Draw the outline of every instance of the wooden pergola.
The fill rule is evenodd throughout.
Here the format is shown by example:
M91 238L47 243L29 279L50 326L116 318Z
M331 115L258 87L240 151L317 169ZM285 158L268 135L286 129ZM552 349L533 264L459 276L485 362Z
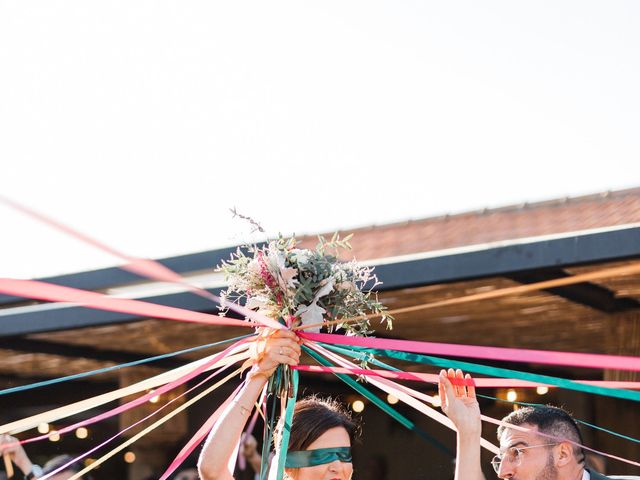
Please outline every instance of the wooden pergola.
M398 316L391 331L377 328L378 336L460 344L614 354L640 355L640 275L582 283L484 301L417 311ZM532 283L640 261L640 224L629 224L493 242L369 259L383 283L379 297L390 309L423 304L511 286ZM51 304L4 296L0 298L0 388L87 371L245 334L247 329L198 325L88 309L77 306ZM386 462L389 478L450 478L450 465L441 452L403 436L372 411L365 412L365 444L371 441L371 434L400 435L398 443L386 450L370 448L356 460L361 472L380 470L380 462ZM112 372L63 385L0 397L0 405L7 418L16 419L51 406L67 403L132 382L156 372L178 366L203 354L193 353L155 362L153 366ZM51 283L124 296L204 312L218 312L214 304L183 289L151 282L115 267L45 279ZM631 436L640 437L640 410L632 402L555 390L544 396L524 390L518 393L523 400L565 404L579 418ZM235 249L229 248L159 260L163 264L217 294L225 283L213 269ZM175 442L194 429L209 409L203 407L139 445L139 457L155 468L176 448ZM576 379L640 380L637 373L513 363L492 363L514 369ZM586 441L599 449L630 458L640 458L640 446L593 430L586 432ZM397 460L397 456L414 450L433 456L433 461L444 466L421 475L422 470ZM348 399L350 394L327 374L308 380L311 388L343 395ZM452 433L427 423L424 428L444 445L454 448ZM507 413L512 406L483 399L482 410L495 417ZM638 473L622 464L609 464L610 473ZM129 478L142 478L144 468L129 468ZM505 392L493 391L486 394L501 398ZM133 414L120 420L123 424L137 417Z

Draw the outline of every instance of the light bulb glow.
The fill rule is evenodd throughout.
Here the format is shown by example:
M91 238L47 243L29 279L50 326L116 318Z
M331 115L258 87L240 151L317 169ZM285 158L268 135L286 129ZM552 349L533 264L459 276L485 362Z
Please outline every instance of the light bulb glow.
M57 431L53 431L49 436L49 440L52 442L56 442L60 440L61 436L60 435Z
M364 402L360 400L357 400L352 403L352 408L354 412L359 413L363 411L365 407Z
M392 404L397 404L399 400L398 398L390 394L388 394L387 397L387 401L388 403L394 405Z
M133 452L129 451L124 454L124 458L125 462L130 464L136 461L136 456Z
M84 439L88 437L88 429L84 428L85 427L81 427L77 429L76 428L75 434L78 439Z
M50 428L50 427L48 423L40 423L37 428L38 432L42 434L45 434L49 432Z
M538 386L536 389L537 394L542 395L544 395L548 393L549 389L548 387L544 386Z
M510 389L507 393L507 400L510 402L514 402L517 400L518 396L516 391L512 389Z

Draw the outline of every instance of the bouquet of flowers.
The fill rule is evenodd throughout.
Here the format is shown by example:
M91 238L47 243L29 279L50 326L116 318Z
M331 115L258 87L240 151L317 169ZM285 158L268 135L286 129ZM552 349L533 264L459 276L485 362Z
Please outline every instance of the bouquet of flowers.
M393 318L386 313L386 309L379 301L374 288L380 284L371 267L363 266L354 261L344 262L336 258L340 249L350 249L350 235L342 239L335 233L330 241L320 237L315 250L297 248L297 239L281 237L262 246L253 245L238 249L231 259L223 262L219 268L225 275L228 287L221 295L226 301L238 303L244 302L244 306L277 320L291 328L300 326L306 331L318 333L323 326L330 332L343 328L347 335L366 335L371 333L368 315L376 315L390 330Z

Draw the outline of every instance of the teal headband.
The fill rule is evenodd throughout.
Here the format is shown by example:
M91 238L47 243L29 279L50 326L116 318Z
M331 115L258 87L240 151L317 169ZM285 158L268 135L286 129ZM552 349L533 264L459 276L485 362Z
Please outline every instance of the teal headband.
M348 463L352 462L351 447L337 447L335 448L326 448L310 450L296 451L291 451L287 453L285 468L299 468L315 466L330 463L336 460Z

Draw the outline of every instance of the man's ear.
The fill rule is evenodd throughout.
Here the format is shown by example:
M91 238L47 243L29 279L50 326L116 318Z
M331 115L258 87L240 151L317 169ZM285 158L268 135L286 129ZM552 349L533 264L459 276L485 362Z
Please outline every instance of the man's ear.
M575 462L574 449L572 444L568 442L560 442L556 447L556 454L555 458L557 467L563 467L573 462Z

